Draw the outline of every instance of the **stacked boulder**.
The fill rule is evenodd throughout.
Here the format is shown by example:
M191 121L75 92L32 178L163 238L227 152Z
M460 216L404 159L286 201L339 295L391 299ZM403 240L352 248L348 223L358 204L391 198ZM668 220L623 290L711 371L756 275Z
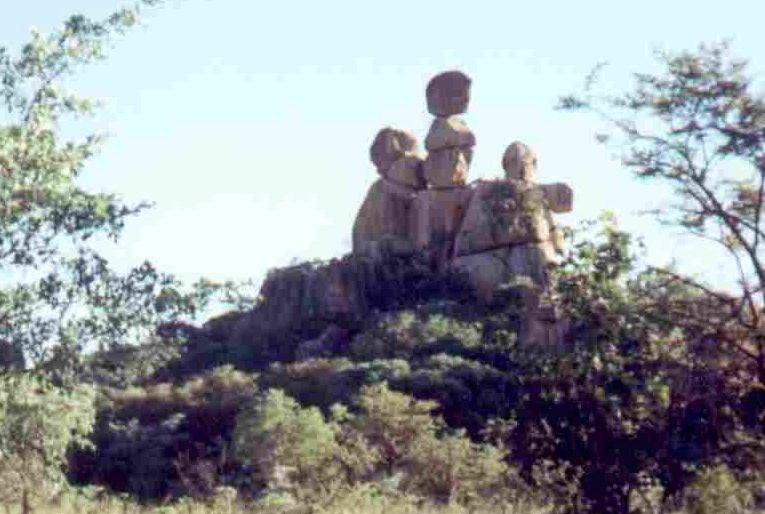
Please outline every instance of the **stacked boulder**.
M502 161L505 174L505 180L477 181L465 216L455 240L453 265L466 271L474 280L476 289L485 295L489 294L497 282L497 278L516 277L520 276L529 278L534 285L545 288L547 281L546 264L556 261L556 253L562 250L560 232L556 227L551 212L570 212L572 204L572 190L564 184L539 185L535 184L537 159L533 151L523 143L514 142L506 150Z
M429 188L418 193L411 210L410 227L410 238L415 250L424 253L441 266L452 258L454 240L472 192L466 185L470 165L476 140L474 135L460 115L467 111L470 98L471 79L459 71L448 71L435 76L427 85L426 94L428 111L435 116L425 140L425 144L428 154L423 164L423 173Z
M508 146L502 158L504 178L466 183L476 139L460 115L467 111L470 98L471 79L459 71L449 71L435 76L428 84L426 90L428 111L435 116L425 140L426 159L418 155L416 138L405 132L390 128L382 129L373 140L370 156L380 176L370 189L354 224L353 245L355 254L381 258L385 255L416 252L425 256L440 269L453 269L464 272L479 297L491 299L500 285L511 283L525 284L525 314L521 338L525 341L547 342L560 341L561 325L549 300L548 269L562 250L560 233L551 214L571 211L573 196L571 188L565 184L536 184L537 160L535 153L523 143L515 142Z
M417 142L414 136L404 131L387 127L379 131L370 147L370 158L375 166L380 177L370 188L357 216L353 228L353 252L358 255L364 255L377 258L390 254L412 253L413 249L409 237L409 226L410 208L417 192L425 187L422 171L422 159L418 154Z
M450 71L435 76L427 85L426 92L428 111L435 116L425 141L425 147L429 152L424 164L425 179L433 189L452 189L466 185L469 166L472 159L475 137L459 114L465 113L469 104L471 79L459 71Z

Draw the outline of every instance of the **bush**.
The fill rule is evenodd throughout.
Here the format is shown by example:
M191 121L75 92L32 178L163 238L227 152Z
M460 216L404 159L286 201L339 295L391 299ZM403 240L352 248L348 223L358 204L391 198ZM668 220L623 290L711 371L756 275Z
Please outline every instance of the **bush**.
M478 324L461 321L440 314L422 315L410 310L406 310L384 315L377 325L357 335L351 343L349 350L351 358L359 360L389 359L396 358L411 358L416 354L426 353L430 347L451 342L463 348L474 348L480 344L482 335Z
M326 421L317 407L303 408L280 390L273 389L256 399L238 414L233 440L237 458L252 471L258 484L269 489L285 489L299 493L297 487L320 490L329 487L339 474L334 460L339 451L336 436L337 429L334 424Z
M94 421L94 393L91 388L80 386L69 390L56 387L44 378L22 372L13 374L0 374L0 457L0 503L8 505L19 502L28 502L32 496L45 497L59 489L65 482L62 472L66 464L67 452L73 444L86 444L85 436L91 431Z
M476 445L462 431L439 438L431 436L422 437L413 445L405 463L406 475L403 488L447 504L457 503L469 504L481 499L499 496L505 484L503 479L509 471L504 462L504 455L498 448L488 445Z
M76 483L101 483L119 491L129 492L142 499L161 498L170 495L190 494L195 497L206 497L219 485L228 483L239 469L227 451L238 410L252 398L256 390L255 377L226 366L192 378L181 384L164 383L122 390L106 389L100 400L98 420L93 436L97 452L80 452L74 455L71 477Z
M716 514L720 513L733 514L744 514L752 503L753 497L749 488L737 480L736 476L724 465L706 468L700 472L683 493L683 498L686 510L691 514Z

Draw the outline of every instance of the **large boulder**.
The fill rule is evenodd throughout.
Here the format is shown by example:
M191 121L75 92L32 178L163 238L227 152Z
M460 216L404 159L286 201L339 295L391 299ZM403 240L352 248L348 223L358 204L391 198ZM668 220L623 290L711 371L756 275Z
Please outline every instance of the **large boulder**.
M472 196L472 190L466 187L451 189L432 189L420 191L413 202L410 212L410 239L416 251L425 252L429 257L434 258L441 263L452 256L454 241Z
M446 118L436 118L432 123L425 140L425 148L429 151L439 150L445 148L459 147L470 148L474 146L476 142L474 135L462 118L455 116L451 116Z
M427 182L432 188L441 189L447 189L460 187L464 186L467 180L469 165L469 157L473 154L467 153L460 148L446 148L438 150L431 151L428 155L424 163L423 168L424 175Z
M466 75L459 71L449 71L438 74L429 81L426 90L427 103L428 111L435 116L446 117L466 112L470 98L470 93L471 79Z
M547 284L547 266L554 251L549 243L537 243L508 247L504 247L478 253L456 257L452 263L452 268L465 274L469 282L479 297L486 299L490 298L500 285L512 282L529 285L541 289L545 289Z
M552 227L543 190L535 185L517 181L499 180L495 181L481 181L477 183L467 211L455 241L455 255L467 255L508 246L546 241L550 239Z
M417 150L417 141L414 136L405 131L389 127L385 127L377 133L370 148L370 158L380 174L384 176L394 162L407 155L416 154Z
M394 183L383 178L377 180L371 187L357 215L353 228L353 253L375 257L383 253L404 253L411 252L412 248L409 238L409 225L410 209L417 190Z

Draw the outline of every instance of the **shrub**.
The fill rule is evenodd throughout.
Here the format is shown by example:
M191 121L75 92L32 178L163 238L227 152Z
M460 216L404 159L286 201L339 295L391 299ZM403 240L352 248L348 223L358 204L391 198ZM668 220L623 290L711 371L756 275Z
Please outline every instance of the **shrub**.
M743 484L737 480L736 476L724 465L720 465L703 469L686 489L683 494L685 506L690 514L716 514L720 513L733 514L743 514L751 504L753 499L751 491Z
M411 451L414 444L423 437L433 437L437 429L443 425L441 420L430 415L437 406L436 402L416 400L405 394L390 390L386 383L362 387L358 400L360 415L355 419L356 427L364 436L371 446L377 450L387 471L391 472Z
M508 472L507 466L503 463L504 455L498 448L488 445L480 445L473 443L462 431L439 438L428 435L417 440L406 459L404 488L429 498L449 504L454 503L468 504L480 499L498 495L504 486L503 479Z
M271 489L287 489L299 492L295 487L321 489L329 486L339 473L335 463L335 457L338 453L335 425L325 420L317 407L303 408L281 390L273 389L254 399L253 403L241 411L237 417L233 441L237 456L243 464L250 467L258 483Z
M256 393L255 377L224 366L177 385L166 383L120 390L106 389L101 400L97 426L93 436L97 452L79 452L73 456L74 471L70 477L78 483L94 482L107 485L116 490L129 492L142 499L159 498L169 495L188 494L197 497L207 496L218 485L227 483L237 471L237 466L229 456L228 444L238 411Z
M91 431L94 422L93 389L83 386L68 390L56 387L44 378L25 373L0 375L0 503L9 504L21 501L28 502L31 496L47 496L64 484L63 470L66 463L67 451L72 444L86 444L85 436Z
M349 351L352 359L363 360L401 358L410 358L414 355L427 352L429 348L451 342L462 348L475 348L481 343L481 331L477 324L458 320L441 314L420 314L414 311L408 310L384 315L375 326L357 335L351 343Z

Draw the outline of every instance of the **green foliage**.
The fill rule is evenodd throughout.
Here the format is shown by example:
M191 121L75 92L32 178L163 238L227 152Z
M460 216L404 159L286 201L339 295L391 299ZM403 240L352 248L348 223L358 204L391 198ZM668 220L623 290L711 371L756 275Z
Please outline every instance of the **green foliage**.
M765 299L765 261L763 257L764 225L762 219L765 202L765 97L754 88L752 79L747 75L747 63L732 56L727 43L700 46L696 51L657 53L662 68L657 74L639 73L634 76L635 84L631 90L616 96L597 95L593 92L594 80L590 80L582 98L568 97L561 102L561 108L593 111L612 124L616 137L605 137L602 141L621 147L623 154L623 164L639 178L666 185L674 192L673 202L656 210L656 214L666 223L681 227L691 234L720 245L729 255L728 276L737 279L739 290L736 296L715 291L705 284L669 270L660 270L666 280L695 288L714 309L708 309L709 317L697 317L688 312L672 321L712 335L717 344L742 362L738 368L765 384L765 346L762 339L762 306Z
M691 514L714 514L723 512L733 514L745 513L752 504L752 493L745 485L738 481L732 472L725 466L718 466L703 469L683 493L687 511Z
M387 380L394 380L406 376L410 370L409 362L402 359L378 360L356 363L344 358L334 359L312 359L286 364L275 364L266 372L262 374L260 383L263 388L280 388L303 404L317 406L326 411L335 403L349 403L363 385L378 383Z
M448 504L454 503L467 504L474 503L478 500L501 495L505 486L504 478L508 475L509 471L504 461L505 455L496 447L489 445L476 445L462 432L440 438L432 437L421 437L412 448L406 464L406 478L403 486L405 490L411 490L425 497L432 498Z
M434 435L442 423L430 414L437 406L436 402L416 400L405 394L390 390L385 383L363 387L357 401L362 415L357 419L359 424L358 428L372 447L376 448L386 469L391 472L412 449L421 438Z
M342 487L320 498L314 498L309 502L299 502L279 494L267 495L255 501L250 501L236 496L235 491L222 487L213 498L203 501L185 499L173 504L159 505L141 505L124 498L87 491L73 491L51 502L36 506L35 514L468 514L479 512L490 514L550 514L554 511L551 505L527 502L522 500L499 504L487 502L471 507L456 505L445 506L423 501L418 497L389 490L376 484L365 483L350 487ZM10 509L9 514L21 514L18 510Z
M106 389L100 397L98 422L92 438L97 450L77 453L72 459L74 468L69 476L78 482L101 483L116 490L130 492L141 499L186 494L196 497L207 497L220 483L227 483L238 470L228 447L238 411L250 400L257 390L255 377L236 371L229 367L222 367L179 384L162 383L125 389Z
M233 438L235 451L243 463L251 467L259 482L273 489L296 486L318 488L329 487L337 472L332 459L338 452L335 426L325 420L321 412L315 407L303 408L294 400L279 390L273 389L254 401L252 405L242 410L237 418L236 428Z
M152 385L142 388L135 387L104 391L106 398L110 405L106 408L114 413L115 417L122 419L136 419L143 423L150 423L165 420L175 414L182 413L187 416L196 416L201 423L220 424L224 418L232 416L252 395L256 389L254 377L235 370L228 366L213 369L207 374L194 377L180 385L164 383Z
M377 325L371 329L360 333L351 343L349 351L352 358L360 360L403 358L411 358L416 352L421 353L430 347L450 341L457 342L465 348L477 347L480 342L482 334L476 324L461 321L439 314L421 316L409 310L384 315Z
M201 281L189 287L145 262L124 274L115 272L90 244L99 237L117 240L128 218L144 210L147 204L126 205L114 194L88 192L77 181L89 158L97 152L104 139L100 133L90 133L80 138L67 137L69 122L94 113L95 103L64 88L67 78L83 66L103 58L112 40L136 23L142 7L156 4L159 0L144 0L98 21L79 15L72 16L58 29L46 35L33 30L31 40L16 54L0 46L0 103L5 109L0 121L0 274L4 280L0 290L0 338L24 354L28 363L46 362L58 381L70 380L81 371L80 356L84 349L107 348L138 342L149 336L158 324L197 316L217 295L225 305L242 305L246 299L235 284Z
M66 463L67 452L73 444L86 444L86 437L92 429L95 416L93 389L83 386L71 390L59 389L43 378L27 374L9 374L0 376L0 503L11 504L29 500L31 496L45 497L64 485L63 469Z
M504 463L505 454L494 446L474 444L463 432L448 432L440 419L431 415L436 403L416 400L402 393L391 391L385 383L363 387L356 401L357 412L351 412L342 405L334 405L329 422L315 407L303 407L279 390L272 390L258 397L252 405L240 413L234 439L236 452L249 466L270 498L322 501L330 492L333 496L350 487L353 492L364 483L374 488L382 486L440 503L470 505L486 505L531 497L519 478Z

